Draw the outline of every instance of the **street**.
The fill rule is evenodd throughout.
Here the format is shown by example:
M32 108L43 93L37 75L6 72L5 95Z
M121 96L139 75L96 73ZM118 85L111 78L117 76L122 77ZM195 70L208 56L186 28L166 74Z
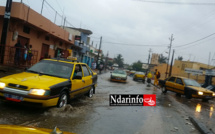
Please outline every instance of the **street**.
M100 133L104 134L111 133L140 134L144 133L149 134L188 134L186 133L196 134L200 133L190 121L188 116L193 116L198 120L206 125L210 129L215 132L214 126L215 122L213 119L214 118L214 100L207 102L203 102L200 100L194 99L188 100L183 96L179 97L175 95L176 94L168 91L166 95L161 93L161 90L154 87L146 87L146 85L141 82L133 81L131 77L128 77L127 83L109 82L110 73L108 72L98 76L98 86L96 89L96 93L92 99L84 96L71 101L71 105L69 104L64 108L38 108L27 106L19 105L12 103L7 103L1 102L0 105L1 108L0 113L0 124L9 124L29 126L48 128L53 129L56 125L62 130L82 134L89 134ZM142 106L109 106L109 94L156 94L156 107Z

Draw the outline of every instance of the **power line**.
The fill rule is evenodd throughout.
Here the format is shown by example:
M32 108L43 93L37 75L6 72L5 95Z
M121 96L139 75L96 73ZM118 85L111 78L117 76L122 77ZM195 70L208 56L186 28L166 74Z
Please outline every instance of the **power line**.
M103 43L111 44L120 45L134 46L143 46L156 47L167 47L163 45L147 45L135 44L131 44L121 43L111 42L107 42L103 41ZM165 45L166 45L166 44L165 43Z
M214 6L215 5L214 1L213 3L203 3L189 2L174 2L160 1L154 1L140 0L134 0L137 1L148 3L164 4L168 4L179 5L198 5L196 6L201 5L210 6Z
M215 33L213 33L209 35L195 41L182 45L175 46L174 48L182 47L187 46L191 44L193 44L197 42L201 41L214 35L215 35Z

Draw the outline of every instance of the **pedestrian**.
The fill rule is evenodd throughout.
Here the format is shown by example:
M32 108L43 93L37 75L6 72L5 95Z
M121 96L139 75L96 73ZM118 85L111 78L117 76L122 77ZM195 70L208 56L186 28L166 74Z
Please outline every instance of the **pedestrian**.
M101 72L103 68L103 64L101 63L99 66L99 72L101 75Z
M24 47L24 61L28 60L27 59L28 51L28 43L26 43Z
M22 46L20 42L20 40L18 40L14 47L15 47L15 52L14 61L15 65L19 65L20 63L21 50Z
M33 56L32 51L32 45L29 45L28 54L27 58L28 56L28 65L31 65L31 60Z
M147 75L147 87L150 87L152 75L150 71Z
M154 79L154 85L158 86L156 85L158 85L158 81L160 77L160 72L156 69L155 68Z

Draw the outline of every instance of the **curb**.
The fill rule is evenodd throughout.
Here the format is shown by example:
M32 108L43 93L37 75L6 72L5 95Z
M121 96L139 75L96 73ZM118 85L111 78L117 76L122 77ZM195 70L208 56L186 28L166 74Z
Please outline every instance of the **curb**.
M201 134L215 134L210 130L202 123L198 121L193 117L189 116L190 121L194 124L195 127L199 130Z

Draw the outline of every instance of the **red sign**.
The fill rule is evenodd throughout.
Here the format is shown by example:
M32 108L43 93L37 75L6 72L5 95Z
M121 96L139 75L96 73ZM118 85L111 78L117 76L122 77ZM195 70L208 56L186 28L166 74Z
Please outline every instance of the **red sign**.
M156 95L154 94L144 94L143 97L144 103L143 101L143 106L156 106Z

